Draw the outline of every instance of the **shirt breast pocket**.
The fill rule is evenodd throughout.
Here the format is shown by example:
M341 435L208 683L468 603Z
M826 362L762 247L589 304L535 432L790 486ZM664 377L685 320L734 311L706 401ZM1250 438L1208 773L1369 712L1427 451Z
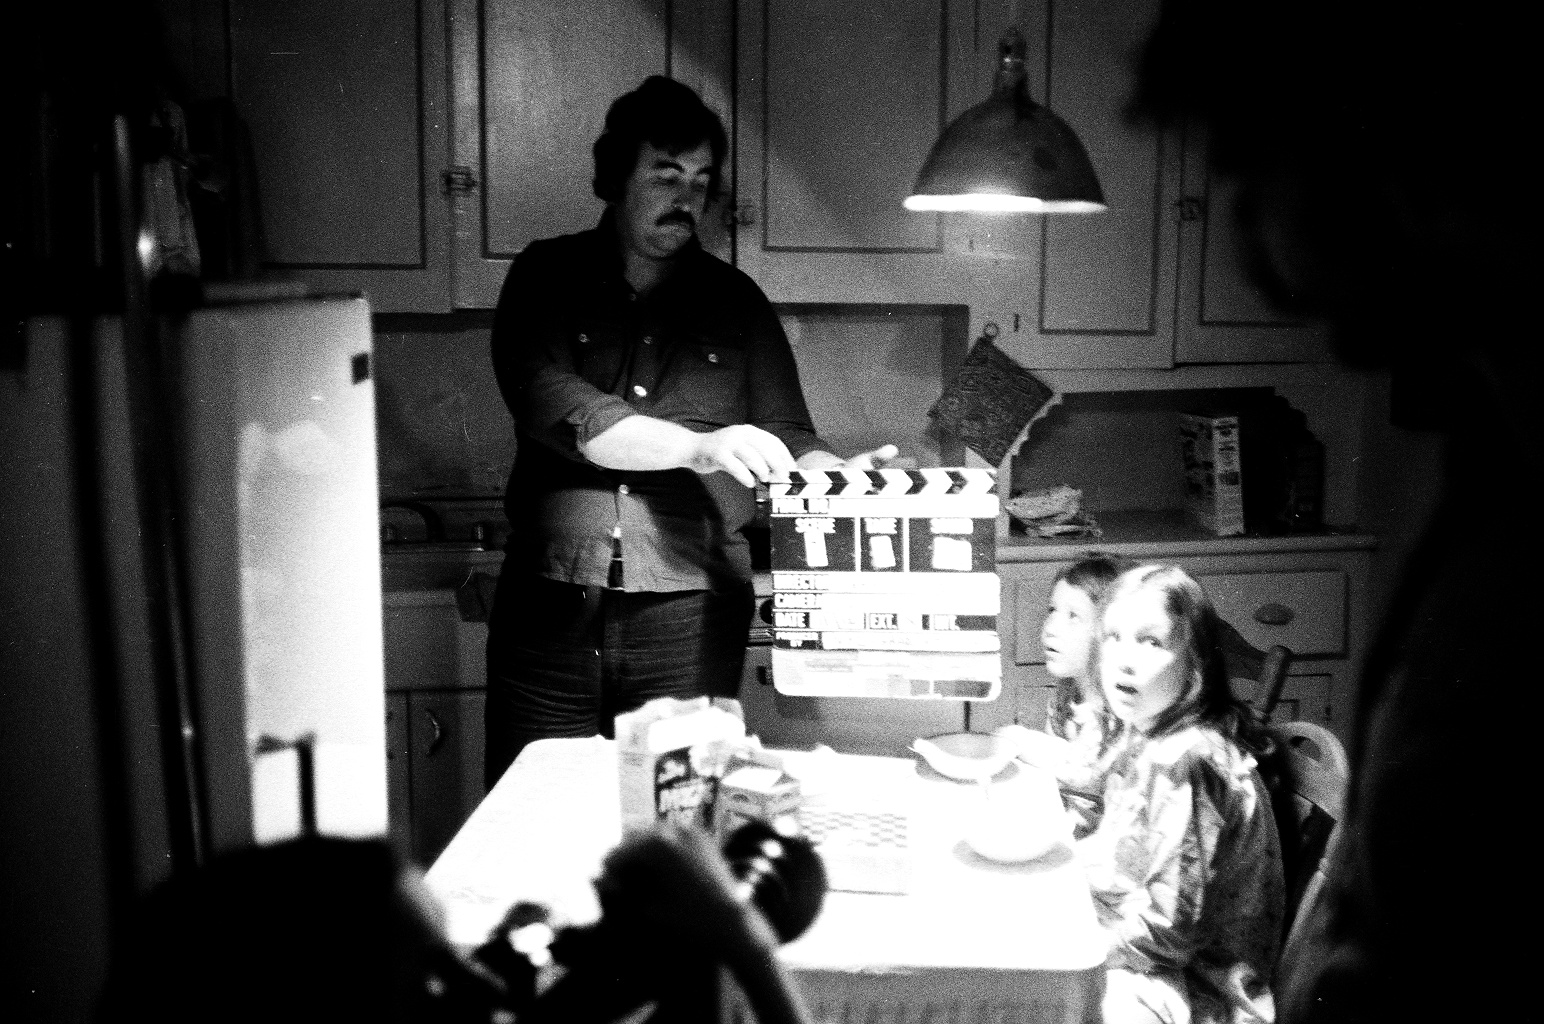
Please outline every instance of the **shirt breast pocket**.
M585 381L605 392L614 393L621 383L620 377L624 369L626 350L625 334L621 329L599 324L589 324L581 327L574 336L570 346L576 371Z
M687 414L710 426L721 427L745 422L747 418L745 367L745 352L740 348L707 342L688 342L681 346L676 359L676 386L672 389L689 408Z

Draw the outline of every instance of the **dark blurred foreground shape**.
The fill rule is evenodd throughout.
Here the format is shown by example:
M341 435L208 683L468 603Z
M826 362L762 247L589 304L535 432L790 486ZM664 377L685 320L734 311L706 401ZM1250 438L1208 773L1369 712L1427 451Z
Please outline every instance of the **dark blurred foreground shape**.
M405 872L390 848L381 842L311 837L216 858L200 871L175 876L151 894L115 955L100 1019L104 1021L336 1022L349 1020L391 1022L447 1020L445 990L478 986L444 942L436 906L413 872Z
M1171 122L1198 117L1210 130L1213 165L1241 182L1240 217L1253 243L1255 273L1285 307L1330 317L1342 361L1391 370L1395 426L1445 433L1443 493L1425 535L1406 565L1365 670L1353 734L1344 841L1328 870L1330 882L1297 955L1282 962L1277 985L1278 1021L1517 1020L1509 1008L1536 997L1527 979L1539 906L1528 842L1512 837L1532 815L1540 684L1534 655L1543 578L1533 490L1544 466L1536 409L1542 369L1536 306L1537 168L1522 155L1536 146L1533 36L1521 6L1491 2L1432 5L1385 2L1170 0L1148 50L1135 115Z
M775 947L802 934L819 914L826 888L824 866L812 845L753 821L732 832L720 850L707 835L678 829L631 835L606 857L596 885L603 916L589 925L567 926L536 904L517 904L480 948L465 956L448 945L441 908L414 868L405 867L386 842L312 836L215 856L204 867L166 879L138 908L114 954L98 1019L103 1024L155 1021L165 1024L370 1021L374 1024L607 1023L653 1002L653 1024L717 1024L722 1006L719 967L728 969L761 1024L806 1024L808 1018L792 982L776 960ZM548 941L537 950L518 939L524 925L546 925ZM554 961L562 970L538 984L539 970Z

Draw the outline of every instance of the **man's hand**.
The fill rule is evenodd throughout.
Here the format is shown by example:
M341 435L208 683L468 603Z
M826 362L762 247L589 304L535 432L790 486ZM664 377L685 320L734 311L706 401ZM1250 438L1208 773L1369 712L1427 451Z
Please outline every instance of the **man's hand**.
M915 459L898 457L899 448L893 444L885 444L873 450L844 459L832 453L820 450L809 452L799 458L797 468L807 470L828 470L849 469L865 471L893 466L897 468L916 468Z
M687 465L701 475L724 470L748 488L773 479L784 478L798 466L784 443L770 432L748 424L741 424L722 428L711 433L696 435L698 442Z

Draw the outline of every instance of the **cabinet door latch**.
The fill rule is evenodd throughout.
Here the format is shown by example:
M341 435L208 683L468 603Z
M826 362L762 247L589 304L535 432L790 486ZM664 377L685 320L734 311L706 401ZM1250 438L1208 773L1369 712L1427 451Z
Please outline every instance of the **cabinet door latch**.
M443 189L446 194L460 194L469 193L477 189L479 183L474 171L470 167L459 165L449 167L443 172L442 177Z
M757 221L757 211L756 204L751 201L745 201L724 209L723 222L725 227L746 227L754 225Z
M1187 196L1178 200L1175 205L1180 220L1184 222L1192 222L1204 219L1205 213L1205 201L1201 197Z

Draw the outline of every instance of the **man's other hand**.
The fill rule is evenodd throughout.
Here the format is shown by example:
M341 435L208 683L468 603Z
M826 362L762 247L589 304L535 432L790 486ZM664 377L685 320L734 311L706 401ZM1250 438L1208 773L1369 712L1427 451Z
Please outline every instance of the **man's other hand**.
M799 458L797 468L805 470L829 470L850 469L864 471L889 467L908 469L916 468L916 459L908 457L898 457L899 448L893 444L885 444L873 450L844 459L832 453L820 450L809 452Z
M915 460L902 460L898 458L899 450L895 444L885 444L871 451L860 453L844 461L840 468L868 471L894 465L898 468L914 468ZM912 464L908 466L898 466L897 464L904 461Z

